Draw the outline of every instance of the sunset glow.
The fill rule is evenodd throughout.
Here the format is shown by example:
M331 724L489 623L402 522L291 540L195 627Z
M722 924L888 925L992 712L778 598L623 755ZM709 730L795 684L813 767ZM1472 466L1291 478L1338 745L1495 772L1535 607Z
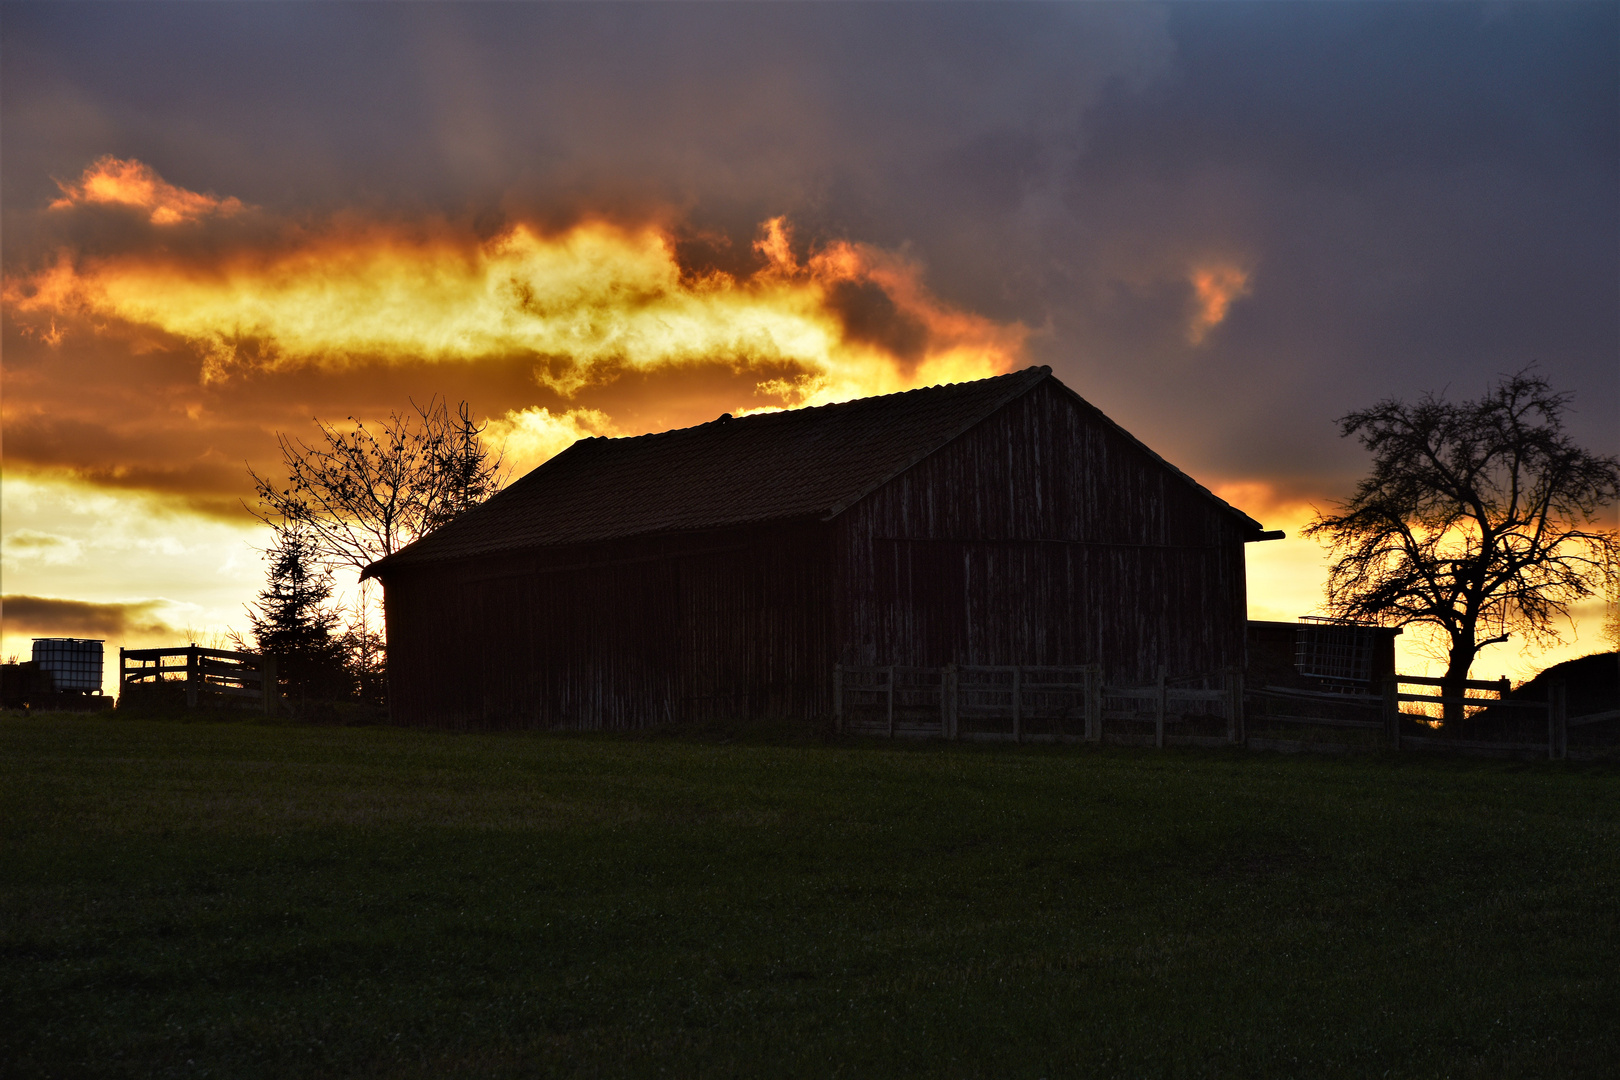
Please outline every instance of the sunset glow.
M89 167L77 183L56 182L63 196L50 204L50 209L58 211L86 204L115 204L147 211L149 223L161 226L177 225L216 215L228 218L242 211L245 205L234 197L221 199L180 188L166 182L150 167L138 161L104 156Z
M160 332L189 343L203 359L203 380L221 380L242 369L335 368L369 359L468 364L496 357L529 357L538 382L570 396L611 366L645 370L718 362L740 369L783 364L794 373L771 387L783 405L815 404L997 374L1019 363L1026 331L953 309L930 296L913 264L866 246L838 240L796 261L785 220L765 222L756 248L765 265L750 276L690 271L678 262L672 237L662 228L587 221L552 235L520 223L482 244L449 231L425 232L384 225L338 227L270 249L236 250L197 262L144 254L59 261L6 286L5 301L39 333L60 342L64 318L114 334L117 326Z
M315 421L376 420L435 396L468 401L514 477L536 467L580 438L630 436L732 415L815 405L988 376L1042 362L1239 508L1289 536L1249 551L1251 614L1288 620L1318 609L1325 555L1297 532L1347 479L1280 482L1253 464L1221 472L1166 441L1182 431L1160 404L1162 381L1141 378L1152 341L1210 361L1233 344L1218 333L1239 303L1257 304L1252 246L1213 239L1190 261L1179 236L1146 280L1132 255L1100 273L1106 296L1148 295L1161 285L1181 290L1188 306L1157 309L1155 331L1135 342L1075 340L1064 302L1020 304L1023 265L978 283L895 229L881 245L854 238L789 197L719 230L670 199L581 198L567 208L505 209L486 227L449 212L330 201L318 211L180 185L182 166L108 154L74 166L18 214L48 230L9 255L1 288L7 327L6 422L6 651L26 653L29 634L90 633L141 646L242 626L241 606L262 576L259 527L244 509L247 466L274 471L277 433L309 437ZM1552 652L1503 649L1486 666L1520 675ZM1425 663L1415 633L1400 642L1412 665ZM1583 644L1599 616L1582 608Z

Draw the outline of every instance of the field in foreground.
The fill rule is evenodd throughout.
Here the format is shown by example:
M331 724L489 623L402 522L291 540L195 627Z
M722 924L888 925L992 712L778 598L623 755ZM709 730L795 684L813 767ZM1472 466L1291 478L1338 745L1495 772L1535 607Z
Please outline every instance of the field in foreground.
M3 718L0 734L0 1076L440 1077L545 1075L1551 1077L1611 1075L1620 1051L1620 772L1611 767L1399 758L1317 759L1236 752L706 743L679 739L437 735L378 728L335 729L70 718Z

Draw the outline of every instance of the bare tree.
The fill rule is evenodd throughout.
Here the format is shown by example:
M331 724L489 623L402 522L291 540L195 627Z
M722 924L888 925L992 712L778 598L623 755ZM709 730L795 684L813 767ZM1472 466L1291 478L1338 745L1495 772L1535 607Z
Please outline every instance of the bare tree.
M259 501L258 517L270 524L296 524L311 537L319 561L330 569L347 568L358 572L495 494L504 480L501 455L485 446L480 435L486 426L474 423L464 401L454 413L437 397L424 406L412 403L413 412L391 414L387 421L370 427L350 416L348 429L317 420L322 438L314 445L281 433L277 437L287 475L285 486L249 468Z
M1326 608L1336 616L1402 625L1427 623L1445 633L1448 648L1443 690L1446 697L1462 697L1470 667L1480 651L1517 631L1543 643L1560 639L1555 620L1568 620L1570 606L1603 588L1606 571L1620 555L1620 537L1597 520L1598 512L1620 497L1620 460L1588 453L1563 432L1562 417L1571 395L1555 392L1529 368L1495 385L1479 401L1455 403L1428 394L1413 405L1392 399L1340 419L1342 436L1356 436L1373 455L1373 469L1336 513L1318 517L1304 532L1327 543L1334 559L1327 585ZM1447 705L1446 721L1462 716L1462 706Z

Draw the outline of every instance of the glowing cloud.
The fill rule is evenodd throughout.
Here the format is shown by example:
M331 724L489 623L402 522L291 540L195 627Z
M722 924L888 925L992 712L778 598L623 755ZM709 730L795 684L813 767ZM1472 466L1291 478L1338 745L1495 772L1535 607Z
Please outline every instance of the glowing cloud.
M1194 290L1195 310L1186 334L1190 344L1199 345L1205 340L1210 331L1224 321L1233 302L1251 293L1249 273L1227 262L1194 268L1188 276Z
M556 414L543 407L508 411L504 417L490 419L485 435L486 442L503 448L503 463L513 476L521 476L557 454L579 439L594 436L613 436L621 433L606 414L594 409L575 409Z
M785 405L815 404L995 374L1017 366L1028 330L953 309L927 292L918 267L865 245L836 241L797 259L786 221L767 221L755 246L765 265L748 275L683 267L667 229L587 220L554 234L522 223L483 243L443 227L435 231L380 224L333 226L272 248L241 249L189 260L166 253L74 259L63 253L56 264L5 283L4 298L12 313L41 336L62 334L73 318L102 332L160 331L188 342L204 356L204 381L226 377L236 368L341 367L360 361L459 362L527 357L540 382L566 395L624 368L646 371L718 362L737 371L770 370L760 387Z
M0 543L0 561L9 566L15 566L29 562L51 565L71 564L79 560L82 553L82 545L76 539L30 529L21 529L5 536Z
M50 204L50 209L59 211L90 203L125 205L147 211L149 220L153 225L168 226L195 221L208 216L231 216L243 210L245 205L235 197L221 199L180 188L165 181L150 167L138 161L103 156L91 165L76 184L56 181L64 196Z

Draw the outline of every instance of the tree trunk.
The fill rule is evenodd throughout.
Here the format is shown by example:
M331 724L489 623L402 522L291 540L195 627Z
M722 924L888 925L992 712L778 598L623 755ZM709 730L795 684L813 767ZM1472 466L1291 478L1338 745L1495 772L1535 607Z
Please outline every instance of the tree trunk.
M1448 667L1443 677L1442 696L1446 698L1461 698L1466 696L1466 683L1477 649L1470 644L1457 643L1449 650ZM1464 705L1449 701L1442 706L1442 723L1448 726L1464 717Z

